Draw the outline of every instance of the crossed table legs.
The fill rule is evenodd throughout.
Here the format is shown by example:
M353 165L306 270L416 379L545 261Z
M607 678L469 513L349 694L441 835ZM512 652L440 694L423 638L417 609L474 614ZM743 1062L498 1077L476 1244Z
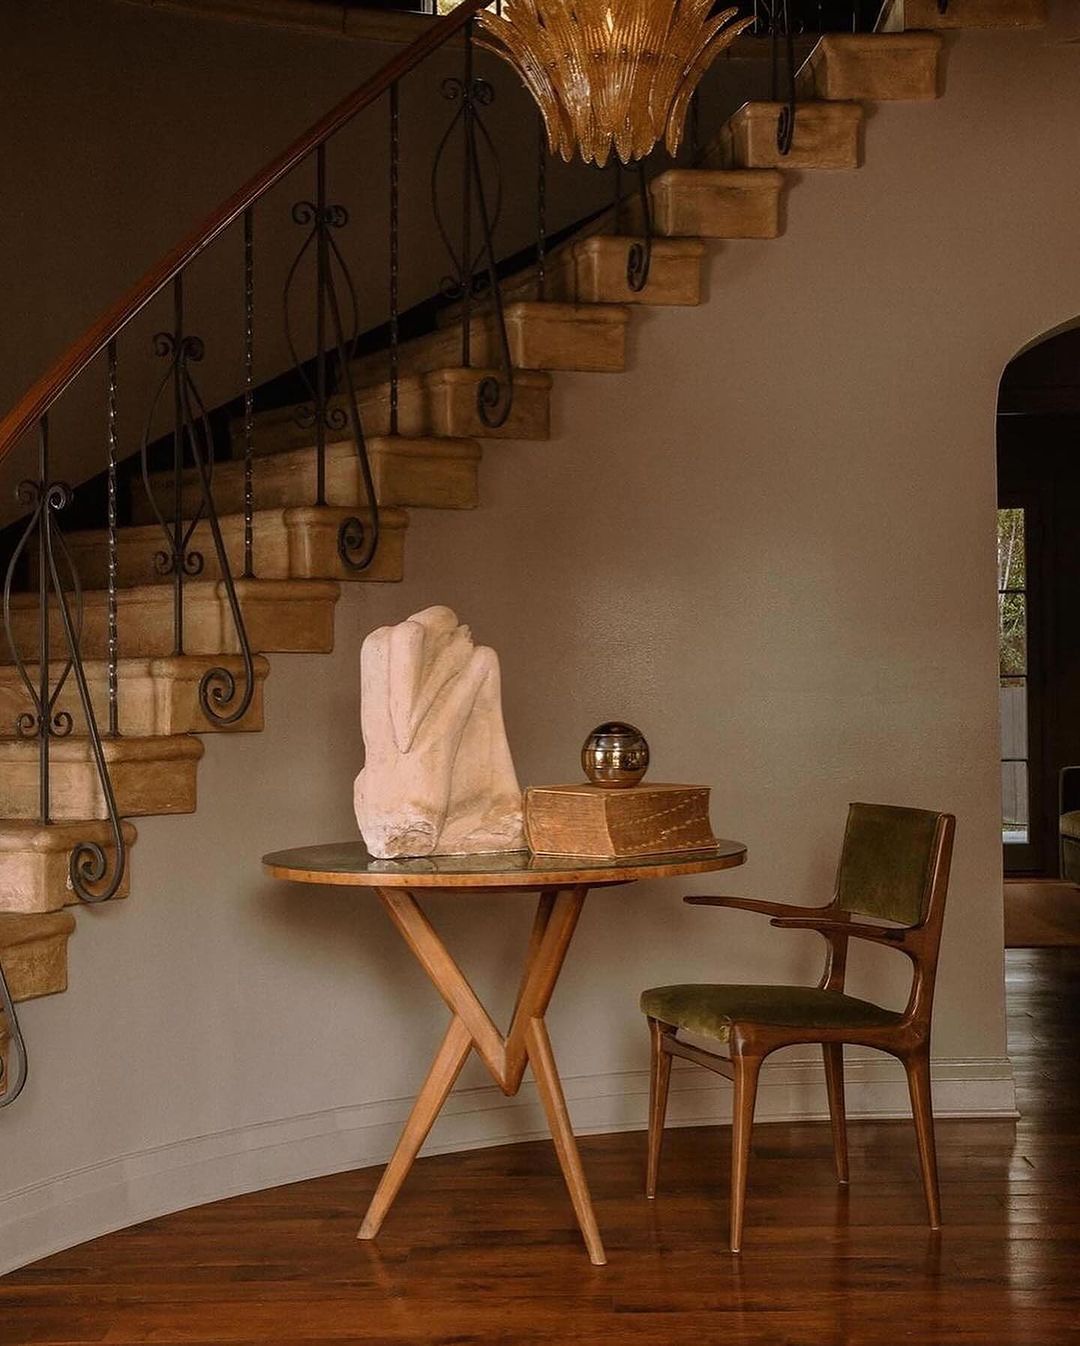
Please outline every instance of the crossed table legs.
M527 1062L531 1065L569 1194L592 1264L605 1265L606 1259L544 1018L588 890L583 887L541 891L511 1026L506 1036L500 1033L465 977L424 914L413 893L403 889L376 889L383 905L451 1011L449 1026L364 1218L358 1238L374 1239L468 1056L474 1048L505 1096L518 1094Z

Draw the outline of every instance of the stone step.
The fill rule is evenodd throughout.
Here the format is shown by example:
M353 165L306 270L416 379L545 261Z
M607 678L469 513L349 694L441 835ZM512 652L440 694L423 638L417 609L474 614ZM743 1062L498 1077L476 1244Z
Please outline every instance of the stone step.
M334 609L341 587L334 581L238 580L235 586L252 651L328 653L333 647ZM117 591L119 656L126 658L169 656L175 652L174 608L172 586L143 585ZM235 654L240 652L223 581L189 580L184 585L184 652L199 655ZM108 652L107 594L101 589L85 590L80 648L84 659L105 659ZM37 593L11 595L11 626L14 640L28 658L37 649L39 625ZM61 622L54 608L50 619L50 639L54 653L64 649ZM0 642L0 665L14 662L6 642Z
M950 0L945 13L941 13L936 0L892 0L887 6L880 27L885 32L926 29L1001 28L1032 28L1045 26L1047 17L1046 0Z
M195 812L197 765L205 750L201 740L190 735L146 738L103 738L103 751L119 814L125 817ZM108 818L107 809L89 739L68 737L50 740L50 816L60 822ZM36 739L0 739L0 818L31 820L39 817L39 746Z
M96 891L103 892L115 867L115 846L110 824L102 821L55 822L45 825L31 819L0 821L0 911L28 913L56 911L78 902L69 875L70 858L76 847L84 843L93 843L103 847L107 860L106 877ZM130 888L131 852L137 837L135 826L123 820L121 826L129 857L114 899L128 897ZM92 896L95 891L94 885L88 885Z
M237 655L184 655L155 659L122 659L118 661L117 693L119 730L122 734L143 737L191 733L260 731L263 727L263 687L270 663L261 654L254 657L255 690L249 710L234 724L221 725L207 719L200 704L199 689L203 676L213 668L224 667L242 687L243 663ZM32 710L31 700L15 666L0 665L0 737L15 737L17 717ZM108 725L108 669L104 660L87 659L83 666L99 731L104 735ZM87 726L73 677L68 677L55 706L56 712L71 714L74 736L86 735ZM38 668L32 664L27 671L33 686L37 686ZM50 686L55 686L63 665L51 669Z
M399 379L398 435L411 439L428 437L449 438L545 440L549 437L549 408L552 379L549 373L515 369L512 412L501 427L487 427L482 421L477 407L478 388L486 378L501 378L498 369L445 367L423 374ZM260 414L255 420L259 453L272 454L311 446L312 430L297 423L295 407ZM358 408L367 438L389 436L391 383L385 381L358 390ZM337 394L329 403L330 414L347 413L346 399ZM340 431L333 431L333 438L340 438Z
M716 168L670 169L657 176L650 185L655 231L664 236L708 239L775 238L781 233L780 200L784 179L782 174L770 169L727 169Z
M76 924L71 912L58 911L46 914L28 914L0 912L0 959L13 1000L18 1002L65 991L67 987L67 942Z
M780 197L785 175L767 168L671 168L648 183L653 213L653 264L644 290L637 296L625 281L629 248L640 238L641 212L636 196L627 198L622 207L624 232L613 234L613 210L590 221L571 239L548 252L545 280L545 299L627 304L680 304L701 302L688 297L699 291L703 241L709 238L776 238L780 232ZM540 283L534 264L501 283L505 303L539 299ZM446 328L461 320L461 310L452 306L438 317ZM668 247L667 240L692 245L682 251ZM595 288L589 276L596 262L599 283ZM459 350L460 327L451 349ZM676 259L680 274L673 278Z
M452 509L474 508L478 502L478 472L482 449L475 439L384 437L368 440L367 445L377 499L382 506ZM317 450L310 443L305 447L272 454L259 452L253 466L253 497L256 510L287 509L312 505L317 492ZM359 460L351 439L336 440L325 446L325 488L327 504L355 511L367 503ZM220 514L242 513L244 505L244 462L233 460L217 464L214 471L214 498ZM194 469L181 476L181 509L189 516L201 500L201 485ZM134 507L135 523L153 522L151 506L141 491ZM171 472L152 476L159 500L167 499L173 483Z
M743 105L726 123L710 156L715 155L726 165L744 168L825 169L851 169L859 166L863 107L856 102L802 102L798 104L793 141L788 155L781 155L777 143L777 125L785 103L753 100Z
M859 100L880 101L908 100L915 101L937 99L943 91L943 40L938 32L902 32L893 34L829 34L820 39L800 73L800 86L807 98L831 101Z
M698 305L701 301L701 276L705 245L698 239L654 239L647 283L640 292L632 291L627 278L627 264L630 250L637 240L632 237L617 235L593 235L561 249L554 255L547 281L547 294L553 299L588 305L615 304L639 304L665 306Z
M504 311L511 361L515 369L590 372L622 372L626 364L626 328L631 314L623 305L594 302L542 302L516 299L505 303ZM459 313L453 323L401 345L398 352L399 377L417 376L460 365L462 357L462 327ZM494 315L486 314L470 319L470 361L481 366L495 366L499 361L500 345ZM357 359L352 368L357 385L365 388L388 382L390 371L388 349ZM511 300L512 291L507 289L504 296Z
M348 518L359 518L367 527L371 512L360 508L299 506L286 509L256 511L253 517L253 568L259 580L314 580L400 581L403 576L405 531L408 520L403 510L389 508L380 510L380 540L372 565L360 572L347 567L339 551L339 528ZM159 574L155 562L166 542L160 526L156 523L119 529L117 544L117 582L121 587L172 583L171 573ZM64 539L83 584L97 589L106 585L108 554L105 530L71 533ZM240 576L244 565L244 516L230 513L219 520L232 575ZM201 521L192 535L191 549L203 557L200 579L221 579L221 570L209 523ZM31 587L36 583L31 565Z

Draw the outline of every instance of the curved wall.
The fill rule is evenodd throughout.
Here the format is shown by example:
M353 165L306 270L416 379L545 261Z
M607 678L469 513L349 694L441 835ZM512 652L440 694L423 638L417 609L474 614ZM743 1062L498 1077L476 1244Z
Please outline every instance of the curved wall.
M268 882L257 865L263 850L351 834L350 782L359 765L357 650L365 631L435 601L452 604L502 656L507 720L523 782L546 782L573 774L578 742L593 723L616 714L643 725L654 747L655 777L712 781L717 830L749 842L750 864L724 881L725 890L811 901L827 896L846 801L867 798L954 809L960 826L939 993L934 1083L941 1112L1009 1116L1014 1103L1003 1027L994 575L994 416L999 373L1024 342L1080 310L1080 264L1075 245L1075 52L1059 27L1043 33L965 34L949 45L948 95L940 105L882 107L868 121L866 166L856 174L805 176L791 196L784 238L714 249L707 306L644 314L635 328L633 372L623 377L559 376L552 443L494 445L484 453L482 509L471 515L413 514L404 585L355 587L342 598L333 657L274 657L263 736L208 739L197 816L141 823L130 901L79 913L68 994L24 1007L33 1073L23 1101L0 1117L0 1266L11 1267L101 1231L192 1202L384 1158L440 1032L444 1011L371 898ZM678 898L701 881L597 893L588 905L549 1019L575 1122L584 1131L644 1124L646 1039L635 1000L642 985L675 978L811 979L819 956L813 937L762 929L751 916L687 909ZM428 903L484 996L507 1012L530 914L517 898L453 898ZM435 1148L489 1144L542 1130L534 1095L505 1101L472 1063L431 1141ZM762 1117L820 1115L825 1107L815 1064L796 1053L776 1057L763 1088ZM887 1116L907 1107L901 1074L888 1061L857 1059L850 1070L852 1111ZM725 1116L726 1094L708 1076L678 1072L672 1110L683 1121ZM872 954L853 978L853 990L903 999L899 970Z

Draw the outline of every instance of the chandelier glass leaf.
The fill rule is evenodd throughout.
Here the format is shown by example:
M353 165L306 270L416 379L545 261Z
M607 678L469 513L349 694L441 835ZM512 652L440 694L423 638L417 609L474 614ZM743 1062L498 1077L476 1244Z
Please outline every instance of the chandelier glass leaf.
M551 151L569 162L577 148L585 161L604 166L613 150L624 164L643 159L662 137L670 154L677 153L692 94L712 61L754 22L753 17L738 19L735 6L709 17L715 0L505 0L501 17L487 9L477 16L481 44L512 64L541 110Z

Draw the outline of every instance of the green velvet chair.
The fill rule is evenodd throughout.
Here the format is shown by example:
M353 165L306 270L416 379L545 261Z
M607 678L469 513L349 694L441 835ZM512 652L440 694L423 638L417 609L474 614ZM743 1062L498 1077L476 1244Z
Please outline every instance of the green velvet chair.
M752 1124L759 1072L764 1058L781 1047L812 1043L822 1045L838 1180L848 1182L848 1168L842 1045L850 1042L897 1056L906 1069L930 1226L941 1227L930 1087L929 1049L933 993L955 827L953 815L882 805L850 804L834 898L824 907L806 907L734 897L689 896L690 904L727 907L767 914L775 927L817 930L828 946L824 972L817 987L692 984L657 987L643 993L640 1006L648 1018L652 1042L647 1195L655 1198L672 1056L678 1056L728 1077L734 1084L731 1172L731 1250L740 1251ZM907 1008L898 1013L844 993L848 941L853 937L904 952L914 967ZM727 1055L707 1051L677 1037L680 1029L727 1045Z

